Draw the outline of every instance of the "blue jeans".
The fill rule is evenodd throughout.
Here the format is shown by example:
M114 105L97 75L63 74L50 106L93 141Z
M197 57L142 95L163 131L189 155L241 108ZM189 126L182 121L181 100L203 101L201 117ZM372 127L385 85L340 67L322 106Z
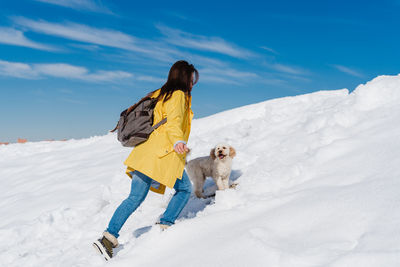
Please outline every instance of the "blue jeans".
M123 225L131 214L139 207L146 197L150 188L152 182L151 178L142 173L136 171L131 173L132 175L131 191L127 199L124 200L116 210L110 221L106 231L108 232L117 238L119 237L119 232ZM189 200L192 189L191 183L185 171L184 171L181 179L177 179L175 185L174 184L175 193L170 201L166 210L160 220L160 224L172 225L175 221Z

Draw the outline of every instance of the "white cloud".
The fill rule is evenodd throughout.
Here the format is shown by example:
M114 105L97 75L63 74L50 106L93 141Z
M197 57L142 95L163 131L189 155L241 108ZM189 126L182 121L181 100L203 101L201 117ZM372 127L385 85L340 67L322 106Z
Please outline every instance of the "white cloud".
M37 73L34 72L32 67L30 65L23 63L10 62L6 61L0 60L0 74L1 76L22 78L33 79L34 79L38 77Z
M255 55L249 51L235 46L218 37L208 37L186 33L178 30L162 26L157 26L164 35L168 37L165 42L156 41L140 38L115 30L97 28L81 24L71 22L55 23L42 20L34 20L23 17L12 17L13 21L18 27L38 33L80 42L80 43L69 45L84 49L98 49L102 46L122 49L131 52L136 52L135 54L140 57L156 59L158 61L167 62L171 62L176 58L181 58L192 54L183 51L179 51L176 47L188 47L196 49L214 52L227 55L238 58L247 58ZM206 58L206 57L195 55L192 57L199 59L203 62L208 60L212 64L216 64L220 65L219 60Z
M93 73L89 73L85 75L84 79L90 81L94 81L98 82L105 81L103 82L114 81L118 81L121 79L123 79L132 77L134 76L130 73L122 71L101 71L103 70Z
M331 65L331 66L344 73L348 74L352 76L359 77L363 77L365 76L361 73L353 69L349 68L345 66L339 65Z
M66 78L79 79L85 76L88 72L87 68L76 66L70 65L68 64L58 63L56 64L33 64L32 66L34 71L38 73L39 75L44 76L48 76L62 78Z
M261 46L260 48L270 52L274 54L280 54L278 52L273 49L266 46Z
M205 68L199 69L200 79L202 81L222 83L233 84L239 85L242 82L254 80L259 79L259 77L256 73L241 71L227 67L220 68L216 68L210 67L212 68Z
M182 52L180 55L184 58L185 58L190 62L194 64L197 69L199 65L207 68L211 67L215 67L224 68L228 66L229 65L225 62L218 59L202 56L189 53Z
M167 37L166 40L169 43L177 46L189 48L206 51L209 51L227 55L238 58L250 58L254 54L245 49L236 46L218 37L209 37L200 35L196 35L189 33L176 29L161 25L156 25L160 32Z
M241 85L241 83L225 77L216 76L212 75L204 75L202 76L201 77L201 82L216 83L226 84L237 85Z
M25 63L11 62L0 60L0 76L21 78L28 79L36 79L46 77L51 77L68 79L79 80L90 82L110 82L119 81L120 79L129 78L133 76L131 73L120 71L106 71L102 70L91 72L86 68L84 67L61 63L51 64L29 64Z
M269 67L277 71L290 74L299 75L303 75L308 73L307 71L301 68L292 66L285 65L277 63L273 64L270 64Z
M276 78L269 78L263 77L259 79L259 82L263 84L274 85L283 85L287 84L287 81L285 80L280 79Z
M254 78L258 77L258 75L254 73L241 71L235 69L229 68L206 68L200 70L202 74L210 74L219 75L227 77L236 78L234 79L240 78L238 79L245 78Z
M17 17L13 19L15 23L28 29L40 33L55 36L77 41L106 46L141 52L144 50L135 45L136 41L134 37L118 31L106 29L100 29L80 24L72 23L52 23L44 21L37 21L21 17Z
M171 54L179 54L179 51L172 48L166 47L163 43L137 38L131 35L119 31L107 29L101 29L80 24L68 22L64 23L53 23L41 20L37 21L21 17L14 17L13 20L19 26L30 30L39 33L63 38L90 44L95 45L111 47L136 52L142 56L168 62L171 61Z
M286 73L280 73L278 76L285 79L288 79L296 81L305 82L311 82L312 80L308 78L303 76L290 74Z
M78 10L83 10L101 13L112 14L111 10L104 6L101 2L102 1L84 0L37 0L35 1L56 5L71 8Z
M291 66L278 63L271 63L263 62L262 65L267 67L268 68L276 71L283 74L298 75L306 75L310 73L309 71L299 67L295 66Z
M149 82L154 83L162 83L166 82L166 78L160 78L151 76L143 75L138 75L140 76L135 76L135 79L139 81Z
M70 46L81 49L89 51L97 51L101 48L97 45L93 44L82 44L73 43L69 44Z
M2 27L0 27L0 43L11 45L27 47L42 50L50 51L54 51L58 50L55 47L47 45L42 44L32 41L25 37L23 32L12 28Z

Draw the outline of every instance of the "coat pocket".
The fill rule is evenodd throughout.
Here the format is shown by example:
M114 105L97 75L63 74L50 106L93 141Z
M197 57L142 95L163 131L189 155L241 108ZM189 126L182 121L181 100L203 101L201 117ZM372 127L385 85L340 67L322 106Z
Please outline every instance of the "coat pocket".
M156 154L158 154L156 155L160 158L162 158L174 151L175 150L171 147L166 147L159 149Z

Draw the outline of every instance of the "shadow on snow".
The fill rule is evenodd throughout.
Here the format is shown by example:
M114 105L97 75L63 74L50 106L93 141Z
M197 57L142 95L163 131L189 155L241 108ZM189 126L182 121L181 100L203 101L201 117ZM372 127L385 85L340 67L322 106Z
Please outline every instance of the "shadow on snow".
M207 206L214 203L215 197L214 198L217 188L212 178L207 178L204 185L204 196L213 196L203 199L197 198L192 192L192 194L187 204L179 216L177 220L181 220L190 219L196 217L197 213L204 210ZM152 226L147 226L136 229L133 233L134 238L138 238L142 235L148 232L152 229ZM235 182L243 173L239 170L232 170L230 177L230 183Z

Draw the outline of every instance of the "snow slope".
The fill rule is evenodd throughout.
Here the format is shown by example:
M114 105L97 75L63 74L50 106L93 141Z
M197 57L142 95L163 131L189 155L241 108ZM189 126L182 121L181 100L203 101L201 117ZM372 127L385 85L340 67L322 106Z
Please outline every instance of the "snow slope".
M107 263L95 253L91 244L105 228L115 209L128 194L130 181L124 173L123 161L131 150L120 146L113 134L63 142L41 142L0 146L0 247L0 266L229 266L282 266L287 267L318 266L358 266L391 267L400 266L400 76L379 76L349 94L347 90L323 91L300 96L277 99L239 108L194 121L189 146L193 149L189 158L207 155L214 145L221 142L229 143L237 149L231 179L239 183L237 190L217 191L215 199L201 200L192 197L175 226L163 232L152 226L164 210L173 191L169 190L165 196L151 193L143 204L129 219L122 230L119 240L121 244L114 259ZM206 193L212 193L217 188L209 179L206 184Z

